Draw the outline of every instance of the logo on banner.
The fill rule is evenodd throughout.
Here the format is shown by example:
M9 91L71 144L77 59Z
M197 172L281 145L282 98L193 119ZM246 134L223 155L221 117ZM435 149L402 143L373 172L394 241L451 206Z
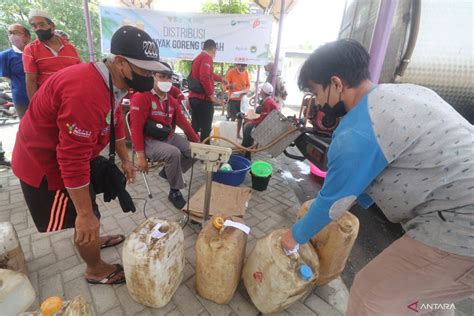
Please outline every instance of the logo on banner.
M256 27L260 26L261 23L259 19L257 19L259 18L255 19L252 25L252 28L258 28Z
M234 26L238 24L247 23L248 23L248 21L242 20L238 21L234 20L231 20L231 25Z
M154 41L144 41L143 44L143 48L144 52L147 57L156 58L158 57L157 49L157 45L156 44Z

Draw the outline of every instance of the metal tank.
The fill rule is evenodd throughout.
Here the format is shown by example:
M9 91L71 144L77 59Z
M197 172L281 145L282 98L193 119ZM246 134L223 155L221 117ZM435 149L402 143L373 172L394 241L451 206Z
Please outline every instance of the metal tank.
M398 0L397 6L386 56L383 67L380 82L413 83L429 87L435 91L473 124L474 118L474 95L473 30L474 26L473 17L473 10L474 2L470 0ZM344 14L338 38L350 38L360 42L369 50L380 3L380 0L347 0Z

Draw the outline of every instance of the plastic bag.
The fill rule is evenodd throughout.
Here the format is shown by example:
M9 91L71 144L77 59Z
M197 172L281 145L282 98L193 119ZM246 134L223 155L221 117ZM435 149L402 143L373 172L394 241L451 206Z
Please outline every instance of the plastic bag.
M245 113L249 110L250 105L249 103L249 99L247 95L243 95L241 99L240 106L240 112Z

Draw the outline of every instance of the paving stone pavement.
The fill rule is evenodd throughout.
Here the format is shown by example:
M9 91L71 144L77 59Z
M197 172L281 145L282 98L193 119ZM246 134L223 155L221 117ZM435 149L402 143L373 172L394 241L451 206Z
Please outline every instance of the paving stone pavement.
M37 294L34 308L38 308L40 302L49 296L56 295L66 300L80 294L90 303L95 315L257 315L259 311L253 306L241 282L232 301L227 305L218 305L198 296L194 287L195 254L194 245L201 227L196 224L190 224L184 229L186 262L183 281L169 304L160 309L148 308L135 302L129 295L125 285L104 286L87 284L83 276L85 266L72 242L73 230L71 229L56 233L38 233L25 204L18 180L9 170L2 169L0 174L0 221L11 221L18 234L29 267L29 277ZM274 172L267 190L263 192L253 191L244 220L252 229L248 239L247 255L254 246L257 239L276 229L290 226L294 221L296 212L300 205L294 193L282 175L278 161L260 153L257 158L269 161L273 164ZM136 184L128 186L128 192L136 199L137 213L123 213L117 201L104 203L100 194L97 200L101 214L101 234L123 234L127 235L146 219L143 210L143 205L146 198L146 215L164 219L177 220L181 214L167 199L169 188L167 182L158 176L159 169L155 168L150 171L148 180L154 198L148 200L143 178L138 174ZM315 294L314 289L305 297L278 315L341 315L337 310ZM122 245L116 247L108 248L101 251L103 259L110 263L121 262ZM193 193L206 182L201 162L196 162L194 169L194 175L191 187ZM250 174L242 186L251 186ZM190 171L184 177L189 180Z

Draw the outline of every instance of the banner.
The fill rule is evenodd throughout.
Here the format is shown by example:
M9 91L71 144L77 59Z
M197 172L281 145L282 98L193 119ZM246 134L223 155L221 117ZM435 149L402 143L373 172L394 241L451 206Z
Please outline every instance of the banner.
M111 37L118 28L124 25L133 25L145 30L155 40L159 47L160 58L167 58L191 60L202 51L202 46L205 40L212 39L217 42L217 53L214 62L241 63L260 65L265 65L268 61L270 40L272 24L272 17L268 15L209 14L163 12L144 9L100 6L101 24L101 35L102 53L109 53Z

